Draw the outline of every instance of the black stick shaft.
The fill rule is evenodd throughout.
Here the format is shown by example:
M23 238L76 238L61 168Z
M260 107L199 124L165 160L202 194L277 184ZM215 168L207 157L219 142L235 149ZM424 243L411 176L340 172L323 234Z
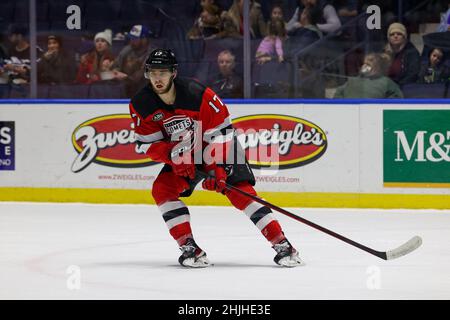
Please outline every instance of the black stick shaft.
M381 252L368 247L361 244L352 240L333 231L321 226L306 219L298 216L286 210L268 202L260 198L250 194L233 186L229 184L226 184L226 189L233 190L261 204L285 215L289 217L305 224L316 229L358 248L387 261L386 252ZM202 174L205 178L209 176L202 172Z

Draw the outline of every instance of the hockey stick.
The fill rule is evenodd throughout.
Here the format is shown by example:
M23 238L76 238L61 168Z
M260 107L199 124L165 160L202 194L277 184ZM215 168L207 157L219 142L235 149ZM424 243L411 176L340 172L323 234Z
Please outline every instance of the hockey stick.
M226 189L235 191L245 196L250 198L254 201L272 209L289 217L325 233L330 235L351 245L365 251L382 259L386 260L390 260L398 258L408 254L417 249L422 244L422 240L420 236L415 236L397 248L387 251L378 251L363 245L339 234L299 216L296 215L286 210L268 202L256 196L250 194L231 185L226 182ZM204 178L211 177L198 169L198 173Z

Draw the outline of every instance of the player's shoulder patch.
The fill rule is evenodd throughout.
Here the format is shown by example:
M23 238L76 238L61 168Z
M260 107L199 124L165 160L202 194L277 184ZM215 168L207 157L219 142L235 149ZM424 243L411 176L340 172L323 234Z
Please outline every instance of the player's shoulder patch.
M155 93L147 85L140 90L138 92L131 100L133 106L137 113L143 118L145 118L154 113L160 107L159 102L156 98Z

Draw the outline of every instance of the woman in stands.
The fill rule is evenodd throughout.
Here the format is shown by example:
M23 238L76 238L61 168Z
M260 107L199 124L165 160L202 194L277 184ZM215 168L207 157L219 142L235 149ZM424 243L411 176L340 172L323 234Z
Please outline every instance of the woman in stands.
M76 83L87 84L102 80L107 80L101 76L101 72L111 71L112 65L114 61L114 57L111 52L112 38L112 34L111 30L105 30L105 31L97 33L94 38L95 46L94 50L82 56L81 59L76 78Z
M392 62L388 72L389 77L401 86L402 85L410 83L415 83L417 80L418 74L420 70L420 54L414 45L408 40L405 26L400 23L393 23L389 26L387 35L388 39L388 42L385 48L384 52L390 55Z
M47 37L47 51L42 56L38 63L38 79L40 83L53 84L69 83L74 81L76 69L75 68L75 62L74 57L69 54L66 50L64 50L61 37L53 35Z
M188 33L188 39L192 40L199 39L214 39L221 30L220 10L219 7L213 4L205 4L199 18L195 21L193 26Z
M253 0L250 0L249 19L250 17L250 34L252 38L263 38L266 34L266 25L261 9L261 5ZM236 29L239 30L240 34L243 35L243 0L235 0L229 10L223 13L227 15L233 23Z

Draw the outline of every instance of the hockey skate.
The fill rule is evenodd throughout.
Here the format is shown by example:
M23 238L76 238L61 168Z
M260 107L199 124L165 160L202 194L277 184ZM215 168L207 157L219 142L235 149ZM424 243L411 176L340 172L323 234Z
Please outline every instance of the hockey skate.
M300 266L305 264L300 258L297 251L290 243L287 238L279 243L274 245L273 248L278 254L274 257L274 262L279 265L286 267L295 267Z
M202 268L210 266L210 263L207 257L205 252L197 245L193 239L188 239L186 243L180 247L182 254L178 260L181 265L185 267L198 268Z

